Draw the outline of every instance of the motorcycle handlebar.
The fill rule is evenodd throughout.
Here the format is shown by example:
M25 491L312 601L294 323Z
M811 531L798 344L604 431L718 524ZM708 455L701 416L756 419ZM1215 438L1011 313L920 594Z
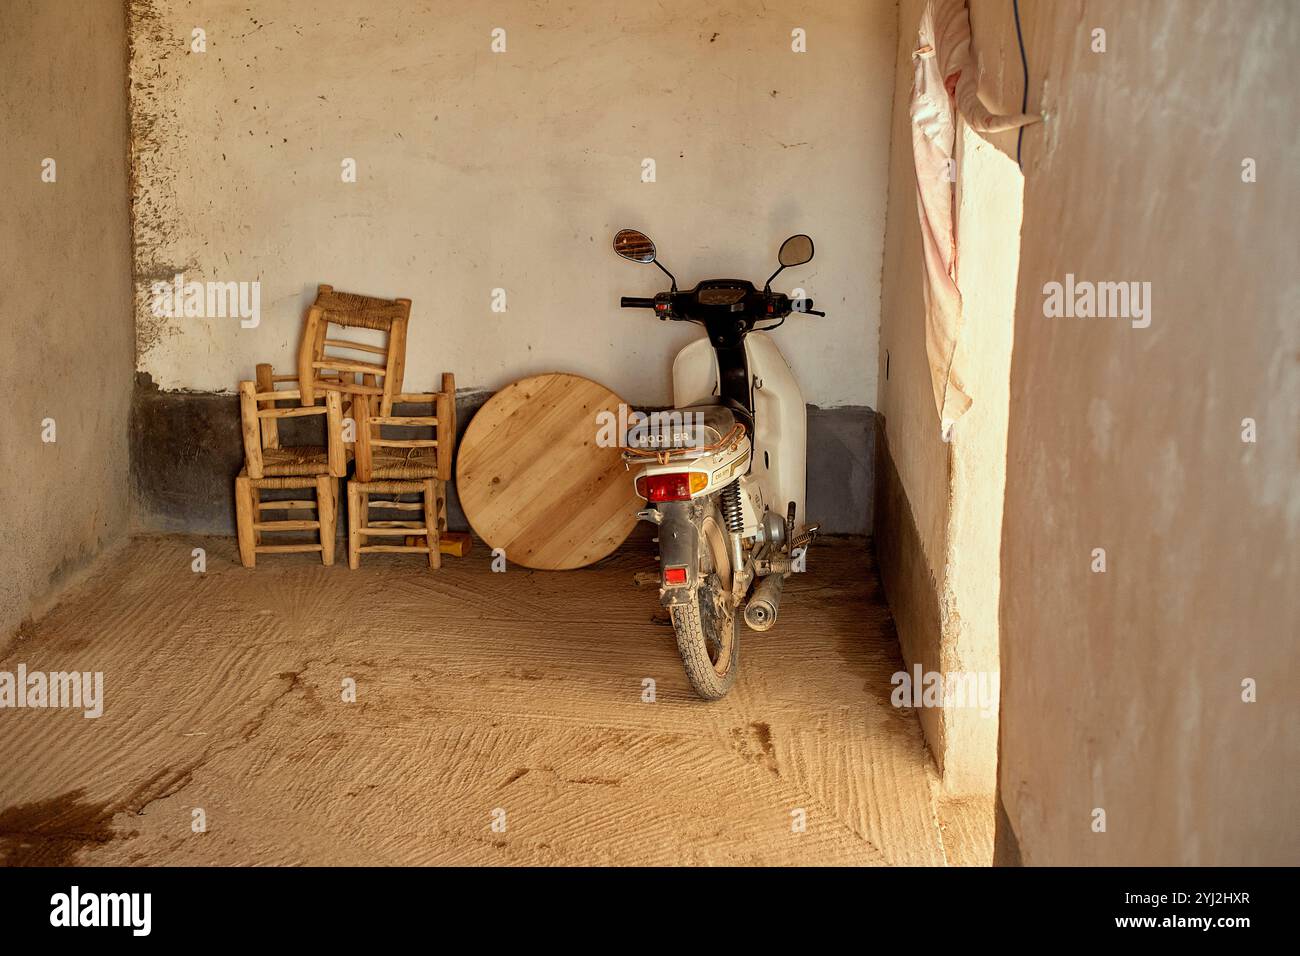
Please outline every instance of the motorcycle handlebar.
M656 308L656 297L643 297L621 296L619 305L624 308ZM792 299L788 300L789 311L795 311L805 314L820 316L824 316L826 313L813 310L814 301L810 298Z
M792 311L796 311L806 314L820 316L825 316L825 312L815 311L813 308L814 301L810 298L799 299L791 300ZM795 307L797 305L801 307Z

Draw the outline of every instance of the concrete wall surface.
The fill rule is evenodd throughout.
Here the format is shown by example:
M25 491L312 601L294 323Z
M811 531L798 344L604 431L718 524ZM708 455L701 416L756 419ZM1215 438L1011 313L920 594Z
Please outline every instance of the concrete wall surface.
M1294 811L1300 751L1299 658L1300 502L1296 456L1300 441L1300 276L1297 272L1294 210L1300 207L1294 158L1300 148L1300 122L1293 77L1300 41L1300 10L1291 2L1062 2L1022 4L1031 107L1048 113L1046 126L1025 131L1023 237L1011 374L1002 563L1001 850L1027 864L1294 864L1300 854ZM1112 318L1047 317L1048 285L1070 274L1081 282L1137 282L1145 305ZM1019 54L1014 28L989 0L979 0L974 12L991 90L1019 106ZM1015 135L996 140L1013 157Z
M985 681L995 696L998 673L998 578L1012 329L1019 246L1020 173L1011 161L959 119L955 154L960 177L954 194L958 232L958 285L962 294L964 323L957 348L963 359L972 406L945 437L941 432L926 353L921 231L918 217L910 113L913 61L923 0L900 2L877 404L883 424L877 455L881 499L874 512L881 570L907 666L945 675L945 679ZM996 779L997 705L986 696L982 707L942 705L921 710L922 725L949 792L993 794Z
M0 217L0 257L6 278L0 293L0 381L6 386L6 412L0 419L0 519L6 541L0 549L0 642L128 526L128 465L127 434L133 352L129 209L127 199L126 19L121 4L49 0L12 0L0 5L0 58L6 77L0 87L0 114L5 132L0 157L0 179L5 189Z
M742 0L704 6L685 0L645 5L546 2L357 4L340 0L262 9L242 3L132 0L131 78L138 367L162 390L232 391L258 362L290 363L306 306L320 281L344 290L413 299L406 381L419 389L450 368L464 387L496 389L527 374L564 369L595 378L633 402L668 403L672 355L700 332L617 307L619 295L650 295L668 282L658 270L617 260L609 246L618 227L641 227L657 241L664 262L686 286L711 275L766 279L785 236L808 231L818 244L815 262L782 275L780 288L801 287L829 313L825 319L795 318L777 336L811 403L819 406L868 405L873 401L896 15L890 0L840 0L793 10ZM260 281L260 323L251 329L228 317L156 317L150 307L153 282ZM356 182L343 182L346 160L355 160ZM204 30L205 52L194 52L195 29ZM647 160L654 161L654 182L642 181Z

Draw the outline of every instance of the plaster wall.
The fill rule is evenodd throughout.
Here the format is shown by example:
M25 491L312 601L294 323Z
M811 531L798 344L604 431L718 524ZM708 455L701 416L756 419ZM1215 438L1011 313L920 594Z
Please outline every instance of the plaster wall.
M5 140L0 155L0 183L4 184L0 230L0 256L6 279L0 291L0 380L5 386L5 411L0 420L0 522L5 532L0 554L0 644L28 616L40 612L65 583L128 528L127 430L133 354L126 149L126 21L121 4L66 0L13 0L0 5L0 57L5 76L0 95Z
M1300 207L1300 185L1293 171L1300 135L1293 71L1300 45L1300 15L1290 2L1062 2L1021 4L1030 71L1030 108L1048 112L1046 125L1025 133L1023 237L1012 364L1002 563L1001 858L1032 864L1290 864L1300 856L1294 813L1300 743L1296 638L1300 630L1300 495L1296 455L1300 442L1300 279L1295 268L1295 209ZM1070 273L1080 280L1150 282L1149 326L1121 318L1047 318L1043 286ZM1013 27L980 1L976 21L991 90L1019 105L1019 55ZM1106 52L1093 52L1097 29L1105 30ZM1254 160L1256 180L1242 180L1246 159ZM1247 680L1256 683L1255 703L1243 700ZM1244 440L1246 418L1256 423L1255 441ZM1096 549L1105 549L1106 571L1096 572ZM997 144L1014 156L1015 136Z
M704 6L685 0L638 6L550 0L479 5L410 2L359 6L347 0L251 7L235 0L131 0L131 86L138 370L162 391L231 392L258 362L290 363L315 284L414 300L406 369L410 387L428 386L447 367L464 387L495 389L525 375L562 368L596 378L634 403L668 403L672 355L700 332L617 306L619 295L651 295L668 281L659 271L619 261L608 246L622 225L645 229L684 285L716 274L766 279L782 238L804 230L817 241L815 262L781 276L781 288L802 287L828 314L824 320L797 316L777 335L809 402L823 408L870 405L874 394L896 16L891 0L841 0L793 10L742 0ZM260 324L250 329L229 318L154 316L151 285L179 274L192 281L260 282ZM193 30L203 29L207 52L192 52ZM807 52L792 52L794 30L803 31ZM342 182L346 159L356 163L356 182ZM504 30L504 52L493 52L495 30ZM654 182L642 181L646 160L654 161Z

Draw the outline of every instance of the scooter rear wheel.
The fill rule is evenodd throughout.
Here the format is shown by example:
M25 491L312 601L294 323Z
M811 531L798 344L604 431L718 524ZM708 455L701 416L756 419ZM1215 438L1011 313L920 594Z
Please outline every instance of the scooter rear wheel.
M688 679L697 694L708 701L724 697L734 683L738 668L738 631L735 625L735 610L731 595L731 569L720 517L716 511L705 515L700 526L700 555L699 582L687 602L672 607L670 611L679 650Z

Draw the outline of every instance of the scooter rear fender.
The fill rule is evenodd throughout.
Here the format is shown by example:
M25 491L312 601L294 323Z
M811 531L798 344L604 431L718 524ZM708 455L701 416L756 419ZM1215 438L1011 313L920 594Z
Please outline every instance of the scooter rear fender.
M692 501L664 502L657 505L662 517L658 527L661 581L660 598L662 606L670 607L688 604L692 600L699 577L699 549L701 544L697 527L691 519ZM685 567L685 584L669 585L663 580L667 569Z

